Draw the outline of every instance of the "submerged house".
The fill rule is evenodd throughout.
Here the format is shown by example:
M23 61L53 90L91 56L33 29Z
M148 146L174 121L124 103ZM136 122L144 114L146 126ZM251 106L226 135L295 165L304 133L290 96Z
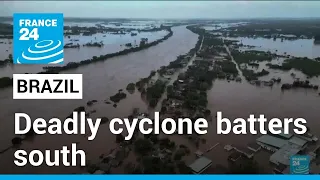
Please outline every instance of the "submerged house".
M276 136L270 135L264 135L260 137L256 140L259 145L263 148L273 152L275 153L271 155L269 160L274 164L279 165L279 164L288 165L290 164L290 157L297 154L303 150L307 147L308 141L305 140L296 136L289 134L280 134Z
M200 174L210 167L212 164L212 160L209 159L203 156L201 156L201 157L197 159L190 165L189 166L189 167L192 171L194 174Z

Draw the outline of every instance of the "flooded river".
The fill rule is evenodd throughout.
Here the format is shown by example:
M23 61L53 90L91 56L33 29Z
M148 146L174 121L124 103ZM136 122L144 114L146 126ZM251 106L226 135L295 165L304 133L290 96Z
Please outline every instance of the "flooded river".
M73 43L74 45L78 44L82 47L78 48L64 48L64 63L66 64L70 62L78 62L83 60L90 59L94 56L98 56L117 52L129 48L124 45L130 42L134 46L139 45L141 38L148 38L148 42L152 42L161 38L162 38L169 33L166 31L158 31L154 32L141 32L134 36L129 33L125 34L106 34L98 33L91 36L87 36L73 35L64 38L64 44ZM15 73L37 73L44 70L41 68L48 65L9 65L5 67L0 67L0 77L6 76L11 77ZM12 52L13 47L12 40L0 39L0 60L6 59ZM104 45L101 47L83 47L84 44L89 43L93 43L95 42L103 42Z
M40 117L46 119L57 117L62 119L69 115L74 108L83 105L88 101L95 99L100 101L96 104L87 110L93 109L97 111L92 117L97 117L106 116L110 118L118 116L125 117L129 115L134 107L138 107L142 110L148 109L137 92L119 103L117 108L112 107L112 104L106 104L102 101L113 95L120 89L125 88L128 83L137 81L141 78L147 77L151 70L156 70L174 60L178 55L187 53L197 42L198 36L185 28L185 26L173 27L173 36L158 45L129 55L116 57L106 61L88 65L69 71L63 73L83 73L83 100L12 100L12 88L4 89L0 91L0 101L2 109L0 113L0 131L2 135L0 138L0 144L1 150L11 144L11 138L14 137L14 113L19 112L25 112L33 119ZM107 124L101 126L94 141L87 141L87 138L80 136L57 135L53 136L47 135L36 136L32 142L23 142L21 148L27 150L38 149L42 150L47 149L58 149L65 145L71 145L72 142L79 142L79 148L85 150L88 159L94 159L103 153L108 153L110 149L115 147L115 136L111 134ZM41 173L68 173L79 172L79 167L70 168L60 167L56 168L40 167L29 167L18 168L13 162L14 158L13 154L15 150L12 149L0 155L0 172L7 173L19 172L24 173L36 172Z
M151 70L156 70L174 60L178 55L186 53L195 46L198 36L183 27L173 27L173 36L161 43L150 48L124 56L115 57L107 61L84 66L74 70L67 71L62 73L82 73L84 89L83 100L12 100L12 88L0 90L0 101L2 109L0 113L0 150L10 146L14 131L14 112L25 112L33 119L40 117L47 119L57 117L62 119L69 115L74 108L83 105L90 100L95 99L99 101L91 107L86 107L86 111L97 110L90 117L94 118L104 116L109 118L116 117L125 117L131 113L134 107L138 107L142 111L148 111L146 104L141 100L139 91L129 96L118 104L117 108L103 102L120 89L124 89L128 83L136 81L149 75ZM318 109L320 98L316 90L297 89L281 92L281 84L272 87L254 86L243 80L241 83L223 80L215 80L212 89L208 91L208 107L213 115L213 120L209 124L208 134L201 137L206 139L206 143L201 143L198 149L184 136L170 136L178 144L185 144L189 146L192 154L197 149L204 151L217 143L220 144L206 155L217 164L227 165L227 154L223 149L223 145L230 144L243 146L255 140L256 136L250 135L216 135L215 113L222 110L223 116L232 120L238 117L247 118L251 114L264 114L267 119L291 117L296 118L301 117L306 119L312 132L320 137L320 125ZM83 149L86 153L88 160L97 161L99 154L106 154L115 146L115 136L111 134L107 124L101 126L96 137L93 141L88 141L86 136L50 135L37 136L31 141L23 142L20 148L27 150L40 149L58 149L65 145L70 146L72 142L78 142L78 149ZM246 45L253 45L266 50L275 50L296 56L320 57L318 46L311 45L309 40L286 41L282 42L256 39L250 44L251 40L243 38L242 43ZM66 168L62 166L58 167L34 167L28 166L20 168L13 164L15 149L11 149L0 155L0 173L79 173L83 172L77 167ZM302 79L307 78L301 72L293 70L286 72L267 69L271 75L261 77L260 80L269 80L274 77L281 77L283 83L292 83L294 79L289 75L293 72ZM262 152L257 158L260 164L265 165L269 163L270 153ZM319 78L312 78L309 82L320 85ZM195 159L193 155L186 158L187 165ZM268 68L262 63L259 68ZM130 159L135 160L135 156L129 155Z

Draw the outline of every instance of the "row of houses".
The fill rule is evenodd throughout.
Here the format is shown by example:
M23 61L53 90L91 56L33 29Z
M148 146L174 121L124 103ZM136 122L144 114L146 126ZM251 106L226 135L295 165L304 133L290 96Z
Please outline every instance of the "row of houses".
M285 165L289 165L290 163L290 157L297 154L302 151L307 147L308 141L304 139L294 135L290 134L280 134L278 135L264 135L260 137L256 140L259 145L263 148L268 150L272 152L274 152L270 157L270 162L271 162L277 165L281 164Z
M290 174L290 158L295 155L302 154L308 155L310 158L310 173L320 173L320 167L313 160L319 159L318 155L314 152L305 153L307 147L310 143L317 142L318 138L309 133L302 135L285 134L273 135L264 135L256 139L257 144L258 144L263 148L274 153L270 157L270 162L276 165L274 172L278 174Z

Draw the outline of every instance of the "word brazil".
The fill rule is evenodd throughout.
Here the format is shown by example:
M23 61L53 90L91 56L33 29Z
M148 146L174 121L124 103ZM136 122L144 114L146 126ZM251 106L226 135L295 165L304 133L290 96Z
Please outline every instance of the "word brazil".
M13 74L13 98L16 99L82 99L82 74Z

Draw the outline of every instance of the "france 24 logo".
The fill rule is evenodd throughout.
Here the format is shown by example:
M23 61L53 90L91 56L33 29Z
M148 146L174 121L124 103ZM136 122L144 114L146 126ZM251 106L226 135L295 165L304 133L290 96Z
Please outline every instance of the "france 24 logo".
M63 48L64 44L63 39L64 39L63 30L63 13L15 13L13 16L13 31L14 41L13 58L14 64L63 64Z
M307 155L295 155L290 157L290 170L291 174L309 174L310 167L310 157Z

